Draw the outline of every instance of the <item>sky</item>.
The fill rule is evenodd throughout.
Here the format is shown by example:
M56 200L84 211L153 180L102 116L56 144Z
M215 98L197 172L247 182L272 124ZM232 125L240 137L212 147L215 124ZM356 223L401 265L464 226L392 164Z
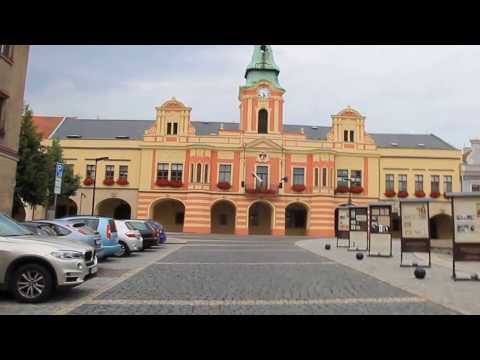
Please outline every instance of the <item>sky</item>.
M278 81L286 91L284 123L317 126L331 126L331 116L350 105L366 117L366 130L371 133L404 133L435 134L454 146L461 148L469 145L469 140L480 136L479 120L480 108L480 46L359 46L273 45L275 60L281 71ZM253 46L210 45L146 46L39 46L31 46L25 100L37 115L64 116L110 119L151 120L155 119L155 108L174 96L192 109L192 121L239 122L238 88L244 84L245 70L253 53Z

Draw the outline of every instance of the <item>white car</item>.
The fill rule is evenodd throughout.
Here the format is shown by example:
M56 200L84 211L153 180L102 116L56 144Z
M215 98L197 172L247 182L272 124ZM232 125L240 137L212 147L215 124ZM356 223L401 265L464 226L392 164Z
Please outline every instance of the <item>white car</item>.
M116 256L128 256L132 252L137 252L143 250L143 239L140 232L129 225L127 220L115 220L115 225L117 229L117 233L120 245L122 249Z

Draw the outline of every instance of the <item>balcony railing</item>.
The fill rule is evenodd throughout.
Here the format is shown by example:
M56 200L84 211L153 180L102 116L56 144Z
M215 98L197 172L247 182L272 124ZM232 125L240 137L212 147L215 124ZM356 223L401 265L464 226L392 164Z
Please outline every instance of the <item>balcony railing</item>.
M245 192L248 194L252 194L271 195L277 195L279 190L279 188L278 184L266 184L246 183L245 188Z

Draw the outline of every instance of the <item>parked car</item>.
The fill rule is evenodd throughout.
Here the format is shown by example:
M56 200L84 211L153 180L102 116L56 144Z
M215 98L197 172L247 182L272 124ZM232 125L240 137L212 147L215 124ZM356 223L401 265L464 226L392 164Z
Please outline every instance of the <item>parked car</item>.
M112 218L105 217L87 216L78 216L74 217L61 218L64 220L74 223L83 223L99 233L101 237L102 244L104 251L104 258L110 257L122 251L121 247L118 241L118 237L115 222Z
M31 223L41 225L43 230L47 229L55 234L53 235L66 240L81 241L95 248L98 259L103 259L105 255L101 240L101 237L99 233L88 226L84 223L80 222L73 223L65 220L37 220Z
M141 236L143 240L143 246L142 251L151 247L157 245L157 241L156 237L155 230L149 226L145 220L125 220L126 225L140 232Z
M146 220L147 224L152 227L156 230L157 244L158 245L163 244L165 243L167 239L166 235L164 231L163 225L162 225L157 222L153 220Z
M137 230L125 220L115 220L119 242L122 248L122 252L117 254L117 256L130 255L131 252L142 251L143 247L143 239L141 235L140 231Z
M42 237L35 235L24 227L18 224L8 216L0 214L0 288L7 290L20 302L33 303L43 302L50 298L56 289L60 287L71 288L82 284L97 272L97 260L94 248L83 243L55 238Z
M53 236L57 236L57 235L49 226L39 223L28 222L24 222L19 224L24 227L25 227L30 231L36 235L43 237Z

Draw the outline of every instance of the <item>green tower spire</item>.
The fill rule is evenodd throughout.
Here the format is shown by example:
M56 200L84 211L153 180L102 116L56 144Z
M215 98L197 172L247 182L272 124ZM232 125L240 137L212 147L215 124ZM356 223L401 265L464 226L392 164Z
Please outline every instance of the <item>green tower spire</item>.
M255 45L254 52L250 63L247 68L245 76L246 80L246 87L255 86L256 83L262 80L270 81L275 87L281 88L278 80L278 76L280 72L279 68L276 64L274 60L273 53L272 49L270 45Z

